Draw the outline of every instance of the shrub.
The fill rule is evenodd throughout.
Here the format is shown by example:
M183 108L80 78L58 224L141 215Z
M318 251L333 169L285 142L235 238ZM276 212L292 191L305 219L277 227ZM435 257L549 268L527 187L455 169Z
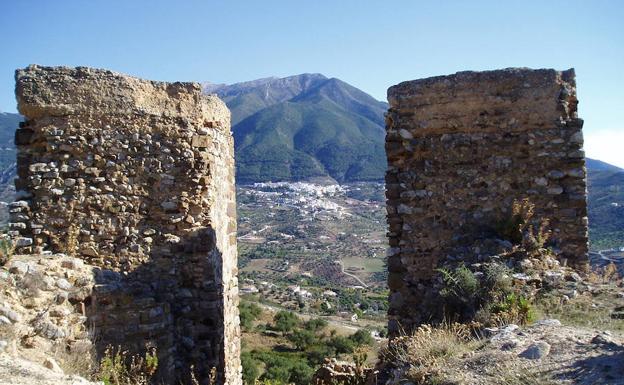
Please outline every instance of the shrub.
M315 319L311 319L305 323L304 327L308 330L315 332L321 331L322 330L326 327L327 327L328 323L326 320L319 318L313 318Z
M308 347L305 352L308 362L313 365L319 365L324 362L325 358L334 356L335 353L332 347L322 341L321 343L314 345Z
M369 331L368 330L360 329L350 336L349 337L350 340L353 341L354 345L360 347L358 346L367 345L372 345L374 341Z
M503 264L493 262L485 265L481 279L478 279L472 271L463 265L452 270L448 269L438 269L442 276L443 287L439 291L443 304L444 318L463 322L475 320L485 325L507 323L527 324L534 320L535 314L530 300L519 291L513 288L512 279L512 271Z
M509 293L512 289L512 271L504 265L499 263L490 263L485 268L483 282L487 289L491 297L502 297Z
M295 330L292 334L288 336L289 341L293 343L298 350L304 350L311 345L315 343L318 339L316 335L312 331L304 329Z
M355 347L354 342L349 338L342 336L334 336L328 341L328 345L333 348L336 354L343 354L352 353Z
M453 318L459 316L460 320L466 320L472 318L479 306L480 299L480 283L473 273L466 266L462 265L452 270L442 268L438 269L442 276L443 286L439 292L444 303L443 310L447 315Z
M502 301L496 302L492 305L492 310L494 317L498 322L500 324L507 324L511 323L526 324L533 322L535 319L535 312L529 300L523 296L513 293L509 293Z
M297 361L293 363L290 369L290 374L289 381L296 384L310 384L312 377L314 373L314 369L309 366L306 362L302 361Z
M240 323L241 327L244 331L248 331L252 329L253 323L258 317L262 313L262 309L257 305L253 303L242 301L239 306Z
M259 359L265 364L265 371L260 377L261 382L270 381L276 381L279 383L294 383L298 385L308 385L314 371L301 356L292 354L288 355L269 351L257 353Z
M439 327L434 327L427 325L420 326L412 335L396 338L389 343L388 347L380 351L380 357L383 362L391 362L398 367L408 368L407 377L417 384L432 383L444 383L444 372L447 362L453 358L475 349L478 342L472 336L472 331L468 326L460 324L446 324Z
M299 323L299 319L296 314L288 311L279 311L274 317L274 326L275 330L285 333L291 332Z
M513 244L521 246L524 250L530 253L534 253L543 248L549 239L552 233L548 228L549 224L548 219L536 220L534 216L535 205L527 198L520 200L514 200L510 216L500 221L495 225L495 229L499 236L512 242Z
M254 385L256 381L260 375L260 370L259 368L260 362L252 357L250 353L244 351L241 355L242 372L243 382L248 385Z
M158 366L158 360L155 349L146 352L144 357L137 355L129 356L128 352L122 350L119 346L116 350L109 346L105 351L104 357L101 360L97 376L105 385L146 385L150 383L150 380L156 371Z
M9 261L13 254L14 250L14 246L11 240L7 235L3 234L2 238L0 238L0 266L4 265Z

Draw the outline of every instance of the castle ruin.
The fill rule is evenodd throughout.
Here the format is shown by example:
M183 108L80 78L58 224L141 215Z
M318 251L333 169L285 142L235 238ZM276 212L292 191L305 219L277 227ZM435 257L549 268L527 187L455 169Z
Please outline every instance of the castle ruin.
M16 91L19 112L27 118L16 133L18 177L15 182L18 200L12 207L12 229L20 233L16 239L17 251L26 253L59 252L77 255L95 267L96 286L84 307L100 351L107 345L120 346L134 353L156 347L159 359L157 378L166 383L189 382L191 364L198 379L206 382L213 368L217 369L217 384L239 385L241 381L238 299L233 139L230 130L230 112L216 96L203 96L199 84L152 82L96 69L31 66L16 72Z
M420 323L428 321L428 315L422 304L430 294L436 269L446 260L462 260L490 252L487 241L497 222L508 216L514 201L528 198L535 206L535 217L548 220L553 233L551 245L568 264L580 267L588 263L588 230L586 199L586 176L582 130L583 121L577 117L577 103L574 71L508 69L488 72L466 72L401 83L388 89L389 110L387 114L386 148L388 163L386 179L387 215L390 247L388 257L390 299L389 322L390 333L395 335L402 330L408 331Z

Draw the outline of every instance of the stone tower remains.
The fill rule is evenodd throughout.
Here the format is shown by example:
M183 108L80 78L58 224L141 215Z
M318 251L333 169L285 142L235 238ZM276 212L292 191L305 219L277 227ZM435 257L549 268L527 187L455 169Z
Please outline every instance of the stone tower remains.
M217 370L217 384L240 385L239 333L233 139L230 130L230 112L216 96L203 96L199 84L151 82L107 71L80 67L76 68L31 66L16 72L16 91L19 111L27 118L16 133L18 175L15 183L19 202L12 205L12 227L21 233L16 240L19 252L61 252L77 255L95 267L96 284L86 305L86 313L94 328L99 350L109 344L136 352L155 346L159 357L158 377L165 383L188 382L190 366L194 365L196 377L206 382L213 367Z
M553 70L506 69L486 72L466 72L401 83L388 89L389 110L387 116L386 148L388 161L386 187L390 250L388 257L390 298L389 325L391 333L397 333L400 329L409 330L427 319L421 306L430 289L435 270L445 260L459 260L488 251L474 246L496 222L508 215L515 199L529 198L535 205L535 217L548 219L553 232L552 245L569 264L580 266L587 264L588 240L586 197L586 177L582 130L583 121L577 117L577 101L574 69L561 72Z

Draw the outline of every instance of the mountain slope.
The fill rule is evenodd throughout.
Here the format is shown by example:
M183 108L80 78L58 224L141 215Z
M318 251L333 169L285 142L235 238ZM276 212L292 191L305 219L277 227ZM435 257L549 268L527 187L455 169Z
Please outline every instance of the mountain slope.
M624 171L608 171L614 168L617 170L622 170L605 163L608 166L606 171L602 165L598 170L588 168L588 208L590 229L591 249L596 250L617 247L624 247ZM588 160L588 167L591 163Z
M14 144L14 136L15 130L23 119L21 115L17 114L0 112L0 172L6 169L11 165L15 163L16 155L16 150Z
M203 85L203 89L205 93L216 93L228 106L232 113L232 127L241 121L251 115L263 109L271 106L275 104L287 101L327 80L326 77L320 74L303 74L282 78L272 77L243 82L230 85L205 83Z
M597 171L624 172L624 169L618 167L602 161L588 158L586 160L586 165L588 170Z
M330 177L340 182L384 179L385 165L383 114L387 108L386 104L338 79L329 79L319 74L304 74L281 79L270 78L228 86L218 85L204 85L204 91L217 93L228 105L232 111L237 165L237 182L245 183L285 180L299 180L316 177Z

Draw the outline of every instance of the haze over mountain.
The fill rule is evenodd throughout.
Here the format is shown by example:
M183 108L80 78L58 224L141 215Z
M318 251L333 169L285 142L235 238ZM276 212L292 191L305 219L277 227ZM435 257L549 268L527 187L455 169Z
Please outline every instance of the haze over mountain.
M230 85L203 84L205 92L218 94L231 109L237 162L237 182L244 183L286 180L299 180L317 177L330 177L340 182L375 180L383 180L386 164L384 149L384 128L383 115L387 108L387 104L340 80L317 74L303 74L284 78L268 78Z

